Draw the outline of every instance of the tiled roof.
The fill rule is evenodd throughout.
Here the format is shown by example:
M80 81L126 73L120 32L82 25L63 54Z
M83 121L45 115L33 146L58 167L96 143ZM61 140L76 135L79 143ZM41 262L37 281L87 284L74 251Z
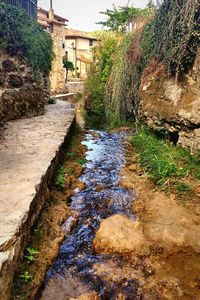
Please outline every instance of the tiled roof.
M77 30L70 28L66 28L65 31L65 36L68 37L79 37L88 39L97 40L97 38L94 38L96 37L90 35L89 33Z

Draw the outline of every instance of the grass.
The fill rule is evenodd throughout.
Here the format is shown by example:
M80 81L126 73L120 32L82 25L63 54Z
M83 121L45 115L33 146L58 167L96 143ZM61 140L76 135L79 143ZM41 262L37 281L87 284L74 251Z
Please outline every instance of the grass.
M170 180L176 183L178 191L189 191L189 186L184 183L180 183L180 179L185 178L190 176L194 178L200 179L200 162L198 156L192 156L187 149L182 149L184 148L174 146L170 142L162 140L156 137L146 128L141 128L137 134L136 133L132 139L132 142L139 156L140 163L153 181L159 186L164 187Z
M88 162L87 161L86 159L80 159L76 161L78 162L76 163L82 164L80 165L84 165Z
M191 192L193 188L192 187L190 184L182 182L179 182L177 185L177 189L179 193L184 193Z
M56 183L55 183L58 190L61 191L62 191L65 185L65 173L64 166L60 166L60 168L58 170L56 179Z

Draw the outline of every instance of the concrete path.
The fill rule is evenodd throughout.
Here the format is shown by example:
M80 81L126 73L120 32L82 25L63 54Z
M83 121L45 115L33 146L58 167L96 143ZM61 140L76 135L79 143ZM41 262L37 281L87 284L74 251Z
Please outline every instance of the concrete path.
M41 177L45 174L56 152L63 141L75 115L75 110L72 108L69 109L69 103L61 101L54 105L48 105L46 108L46 114L41 116L9 122L6 126L4 137L0 141L0 252L12 240L21 222L25 217L29 209L32 200L41 181Z
M51 105L47 105L45 115L8 122L0 140L0 291L1 299L7 299L11 282L20 254L28 239L28 230L47 199L49 182L58 163L58 155L60 148L64 141L75 117L75 110L70 103L62 101L57 101L57 104Z

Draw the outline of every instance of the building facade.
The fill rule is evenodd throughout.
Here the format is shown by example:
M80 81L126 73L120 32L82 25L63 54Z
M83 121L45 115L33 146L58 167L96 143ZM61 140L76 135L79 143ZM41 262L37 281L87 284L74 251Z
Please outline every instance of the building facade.
M41 8L38 8L37 17L38 15L38 21L45 31L47 31L52 37L53 43L54 59L52 65L52 69L50 75L50 82L51 94L63 92L65 91L65 70L63 66L63 58L65 55L65 28L68 22L68 20L55 14L53 8L48 11L47 11Z
M74 78L72 77L77 77L81 79L86 79L90 64L92 61L92 48L96 46L97 42L96 38L84 32L72 29L65 28L65 53L67 56L69 61L73 62L75 70L68 75L69 79Z

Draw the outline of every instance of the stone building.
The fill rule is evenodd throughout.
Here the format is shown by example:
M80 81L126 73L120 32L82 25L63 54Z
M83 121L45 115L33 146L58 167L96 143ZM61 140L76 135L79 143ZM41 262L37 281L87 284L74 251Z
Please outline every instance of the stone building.
M92 49L97 43L97 39L94 37L85 32L80 31L66 28L65 31L65 50L69 61L73 62L75 69L74 73L69 74L69 78L72 77L78 77L82 79L86 78L90 63L92 62Z
M67 24L68 20L55 14L53 8L48 11L47 11L41 8L38 8L38 20L39 24L43 27L43 29L51 34L53 41L53 48L55 57L54 58L52 66L52 70L50 74L50 82L51 92L52 94L62 92L64 92L65 88L65 70L63 67L63 57L65 54L65 27Z

